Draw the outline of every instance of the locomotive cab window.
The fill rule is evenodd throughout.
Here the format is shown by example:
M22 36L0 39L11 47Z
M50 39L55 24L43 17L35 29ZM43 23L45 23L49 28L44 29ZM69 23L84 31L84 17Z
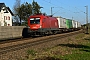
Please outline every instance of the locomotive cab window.
M40 18L30 18L30 24L40 24Z

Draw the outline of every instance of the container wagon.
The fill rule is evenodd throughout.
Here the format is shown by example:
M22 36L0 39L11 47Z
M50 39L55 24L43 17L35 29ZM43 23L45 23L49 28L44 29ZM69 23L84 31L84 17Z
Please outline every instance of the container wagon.
M73 30L76 30L76 22L77 21L73 20L72 21Z
M81 29L81 24L82 23L78 22L78 29Z
M66 19L61 17L56 17L58 21L59 27L59 28L61 32L66 31Z
M66 27L70 32L73 28L72 21L71 19L66 19Z

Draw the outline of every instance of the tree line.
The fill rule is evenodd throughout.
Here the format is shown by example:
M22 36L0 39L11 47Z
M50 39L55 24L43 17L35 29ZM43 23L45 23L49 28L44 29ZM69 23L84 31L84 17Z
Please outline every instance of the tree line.
M22 4L21 5L21 0L16 0L15 4L13 8L14 8L13 11L14 9L13 13L14 11L14 20L13 18L14 22L13 21L14 25L22 25L27 26L27 23L28 17L34 14L38 14L41 13L40 8L41 8L43 7L39 7L41 6L36 2L33 0L33 2L31 4L27 2L25 2Z

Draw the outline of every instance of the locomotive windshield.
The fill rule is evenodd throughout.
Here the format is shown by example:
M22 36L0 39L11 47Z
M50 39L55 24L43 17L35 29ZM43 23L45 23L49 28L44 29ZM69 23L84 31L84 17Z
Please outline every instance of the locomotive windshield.
M40 18L30 18L30 24L40 24Z

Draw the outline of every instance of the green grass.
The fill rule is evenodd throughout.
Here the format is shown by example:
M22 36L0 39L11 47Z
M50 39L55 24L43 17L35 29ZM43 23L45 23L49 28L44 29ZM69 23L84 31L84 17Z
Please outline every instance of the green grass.
M90 53L84 53L80 54L74 54L66 55L62 57L60 57L64 60L90 60Z
M30 55L35 56L36 52L37 51L31 50L27 50L27 55Z
M62 54L59 54L59 55L53 55L53 57L58 58L63 60L90 60L90 30L89 30L89 34L78 34L77 36L75 36L75 39L78 39L78 41L81 40L80 42L77 42L77 44L73 43L70 44L68 42L67 44L60 44L58 46L60 46L64 48L60 50L63 50L63 52L70 51L70 52L68 52L68 53L63 55ZM72 40L69 37L68 40ZM57 48L55 47L55 48ZM77 40L76 40L77 41Z
M60 56L58 57L64 60L90 60L90 34L87 35L86 38L85 35L87 34L82 34L84 35L79 34L77 37L76 35L76 39L82 39L84 36L85 38L84 37L83 41L82 42L84 43L80 44L79 43L75 45L74 44L70 44L64 45L62 46L66 46L72 48L76 48L71 50L72 52L72 54L67 54L63 56ZM90 33L90 29L89 32Z
M73 51L72 49L72 54L68 54L63 56L64 57L59 57L62 58L64 60L90 60L90 49L86 49L82 48L83 49L75 50Z
M79 39L84 37L85 35L83 32L82 34L78 34L75 38L75 39Z
M58 60L90 60L90 34L85 34L84 33L82 34L78 34L77 37L76 35L74 39L76 40L74 41L70 38L66 38L70 41L72 42L70 43L68 43L68 42L64 44L60 44L56 46L51 48L47 48L43 49L43 51L48 53L49 54L43 54L46 56L46 55L49 57L46 57L41 58L42 60L45 59L47 60L47 58L49 59ZM35 55L36 51L33 50L29 50L27 51L28 55L36 56ZM90 29L89 32L90 33ZM37 53L39 53L38 51ZM41 54L42 54L42 53L41 52ZM38 60L39 60L39 59L38 58Z
M73 53L62 55L64 56L60 55L56 55L57 59L59 56L60 59L65 60L90 60L90 43L87 43L87 45L69 45L66 47L73 48L75 49L71 49L71 52ZM64 44L63 46L65 46Z

